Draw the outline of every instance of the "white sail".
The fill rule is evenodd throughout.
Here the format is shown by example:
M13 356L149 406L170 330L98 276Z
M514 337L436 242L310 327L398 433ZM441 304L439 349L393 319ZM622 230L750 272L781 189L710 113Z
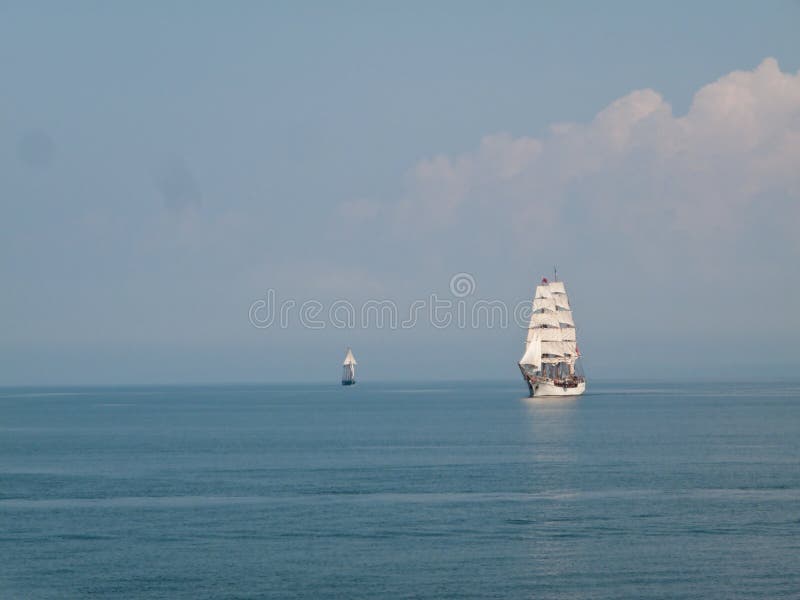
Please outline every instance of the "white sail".
M562 342L562 348L565 355L571 357L573 359L577 357L577 344L575 340L566 340Z
M577 357L576 342L572 341L542 341L542 348L543 362L570 362Z
M560 311L570 311L570 306L569 301L567 295L559 293L560 294L553 294L552 298L556 307Z
M556 312L554 311L544 311L542 312L536 312L532 314L529 324L529 327L533 327L546 326L558 328L561 322Z
M534 311L548 310L552 311L556 311L556 304L552 298L548 297L549 298L534 298L532 307Z
M555 316L562 327L566 325L574 327L575 324L573 319L572 312L568 310L560 310L555 312Z
M551 294L566 294L566 290L562 281L550 281L549 284L549 290Z
M557 327L540 327L534 328L534 330L543 342L559 342L563 340L561 329Z
M541 341L541 350L543 362L556 362L559 360L563 360L562 346L562 342L558 341Z
M527 365L537 367L541 366L541 341L538 337L534 337L529 343L523 356L518 363L521 365Z
M548 284L537 285L534 298L551 298L551 292Z
M351 350L351 349L348 348L346 356L344 360L343 365L347 366L348 365L356 365L357 363Z
M562 326L560 330L561 332L561 339L564 341L576 341L576 329L573 327L566 327Z

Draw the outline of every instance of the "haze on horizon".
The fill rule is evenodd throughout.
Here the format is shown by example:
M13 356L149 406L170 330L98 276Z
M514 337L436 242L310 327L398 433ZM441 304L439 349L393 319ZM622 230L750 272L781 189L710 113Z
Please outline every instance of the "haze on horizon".
M557 267L571 295L587 374L599 378L794 377L800 360L800 234L800 4L778 1L770 4L711 2L697 6L635 3L439 3L435 4L317 3L3 3L0 7L0 384L210 382L307 380L336 382L346 346L354 347L362 380L516 378L525 332L515 329L418 326L410 329L254 328L247 317L250 305L273 288L281 299L360 302L389 299L404 307L433 293L446 297L451 276L468 272L477 284L473 297L513 303L530 298L537 281Z

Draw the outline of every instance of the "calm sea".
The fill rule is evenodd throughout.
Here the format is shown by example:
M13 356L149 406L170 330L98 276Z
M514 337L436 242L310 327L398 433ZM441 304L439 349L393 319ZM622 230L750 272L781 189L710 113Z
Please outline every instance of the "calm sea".
M503 383L387 384L329 385L1 389L0 394L0 597L5 598L493 598L800 598L800 384L596 384L580 399L526 400L521 380Z

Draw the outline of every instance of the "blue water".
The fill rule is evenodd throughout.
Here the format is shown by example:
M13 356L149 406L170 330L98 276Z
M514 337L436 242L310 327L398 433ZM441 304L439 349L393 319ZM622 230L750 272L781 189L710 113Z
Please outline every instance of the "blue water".
M800 385L695 384L691 385L595 384L578 400L525 400L521 381L497 384L339 385L0 389L0 597L5 598L495 598L799 598L800 584Z

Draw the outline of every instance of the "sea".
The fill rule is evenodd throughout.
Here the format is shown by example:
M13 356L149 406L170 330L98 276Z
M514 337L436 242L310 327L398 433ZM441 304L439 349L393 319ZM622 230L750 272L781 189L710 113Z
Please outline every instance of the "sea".
M72 598L474 598L533 599L644 598L765 599L800 598L800 382L679 383L590 381L588 392L580 398L527 399L523 382L371 383L344 388L336 384L0 388L0 599Z

